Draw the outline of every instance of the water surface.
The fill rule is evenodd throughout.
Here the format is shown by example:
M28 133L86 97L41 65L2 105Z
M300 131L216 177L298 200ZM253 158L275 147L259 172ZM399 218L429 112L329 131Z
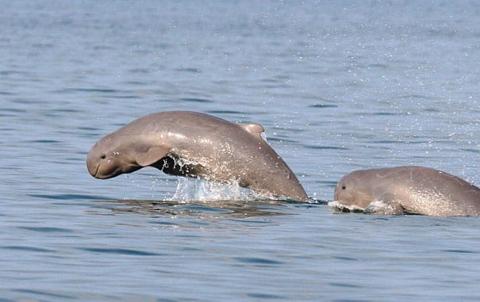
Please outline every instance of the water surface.
M450 1L380 3L375 1L301 2L243 2L67 1L0 1L0 227L0 301L71 301L349 301L477 301L480 297L479 218L437 218L418 216L381 217L358 214L337 214L324 205L224 201L183 203L169 200L177 191L177 180L151 168L103 182L89 176L84 162L87 151L99 137L144 114L167 110L190 110L208 113L236 122L259 122L265 126L270 143L293 169L312 198L331 201L336 180L353 169L413 164L442 169L479 185L480 181L480 103L478 92L480 77L480 8L474 2Z

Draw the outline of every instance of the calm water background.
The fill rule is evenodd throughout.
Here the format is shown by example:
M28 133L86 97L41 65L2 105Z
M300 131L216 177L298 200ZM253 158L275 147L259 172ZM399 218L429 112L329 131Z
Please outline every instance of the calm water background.
M480 297L480 218L438 218L415 216L382 217L357 214L336 214L326 206L241 202L180 204L166 201L174 194L178 180L149 169L103 182L88 176L84 161L87 151L99 137L144 114L167 110L191 110L209 113L237 122L253 121L264 124L270 142L296 172L311 198L331 200L336 180L353 169L413 164L440 168L480 185L480 96L480 7L477 2L451 1L379 3L375 1L341 2L276 2L112 1L0 1L0 301L95 301L278 301L478 301Z

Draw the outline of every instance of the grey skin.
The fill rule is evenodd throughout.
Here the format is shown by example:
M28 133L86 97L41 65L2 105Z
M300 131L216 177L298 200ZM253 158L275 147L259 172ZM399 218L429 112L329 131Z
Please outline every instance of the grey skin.
M90 174L97 178L104 179L111 178L124 173L130 173L148 166L157 168L168 174L179 176L196 177L223 183L237 182L242 187L247 187L260 194L272 197L286 198L296 201L307 201L308 197L295 175L283 160L269 145L262 136L264 129L260 124L236 124L210 115L193 112L174 111L155 113L138 119L99 140L92 148L87 157L87 167Z
M355 209L371 213L391 215L400 214L416 214L434 216L480 216L480 189L473 185L457 177L441 171L429 168L413 166L398 167L355 171L343 177L336 186L333 204L340 208Z

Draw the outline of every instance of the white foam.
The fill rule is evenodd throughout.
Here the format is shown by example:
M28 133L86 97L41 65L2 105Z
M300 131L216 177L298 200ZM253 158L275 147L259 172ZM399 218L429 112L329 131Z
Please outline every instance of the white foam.
M371 202L365 210L366 213L385 215L399 215L404 214L404 211L400 204L396 203L389 202L385 202L380 200L376 200Z
M367 212L372 213L383 212L393 209L392 206L380 200L375 200L371 202L365 210Z
M385 202L381 200L374 200L366 208L362 208L355 205L345 205L340 202L336 201L332 201L328 203L329 206L337 210L344 212L358 212L370 214L385 215L398 215L404 213L401 207L397 206L393 203Z
M359 207L355 205L346 205L341 203L337 201L330 201L329 203L328 201L328 206L341 211L356 212L363 212L366 210L363 208Z

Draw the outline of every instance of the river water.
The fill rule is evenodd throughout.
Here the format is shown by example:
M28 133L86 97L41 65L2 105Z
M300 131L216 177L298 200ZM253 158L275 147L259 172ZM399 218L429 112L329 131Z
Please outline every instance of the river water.
M438 218L419 216L377 216L354 213L339 214L323 204L296 204L254 201L222 201L204 190L204 183L175 179L151 168L102 182L89 176L85 164L85 155L97 139L138 117L155 111L188 110L209 113L236 122L258 122L264 125L269 142L296 173L311 198L331 201L336 180L354 169L416 164L444 170L480 185L480 97L480 5L466 1L335 1L257 1L4 1L0 5L0 301L406 301L478 301L480 297L480 220L476 218ZM187 204L178 199L186 194L205 197Z

